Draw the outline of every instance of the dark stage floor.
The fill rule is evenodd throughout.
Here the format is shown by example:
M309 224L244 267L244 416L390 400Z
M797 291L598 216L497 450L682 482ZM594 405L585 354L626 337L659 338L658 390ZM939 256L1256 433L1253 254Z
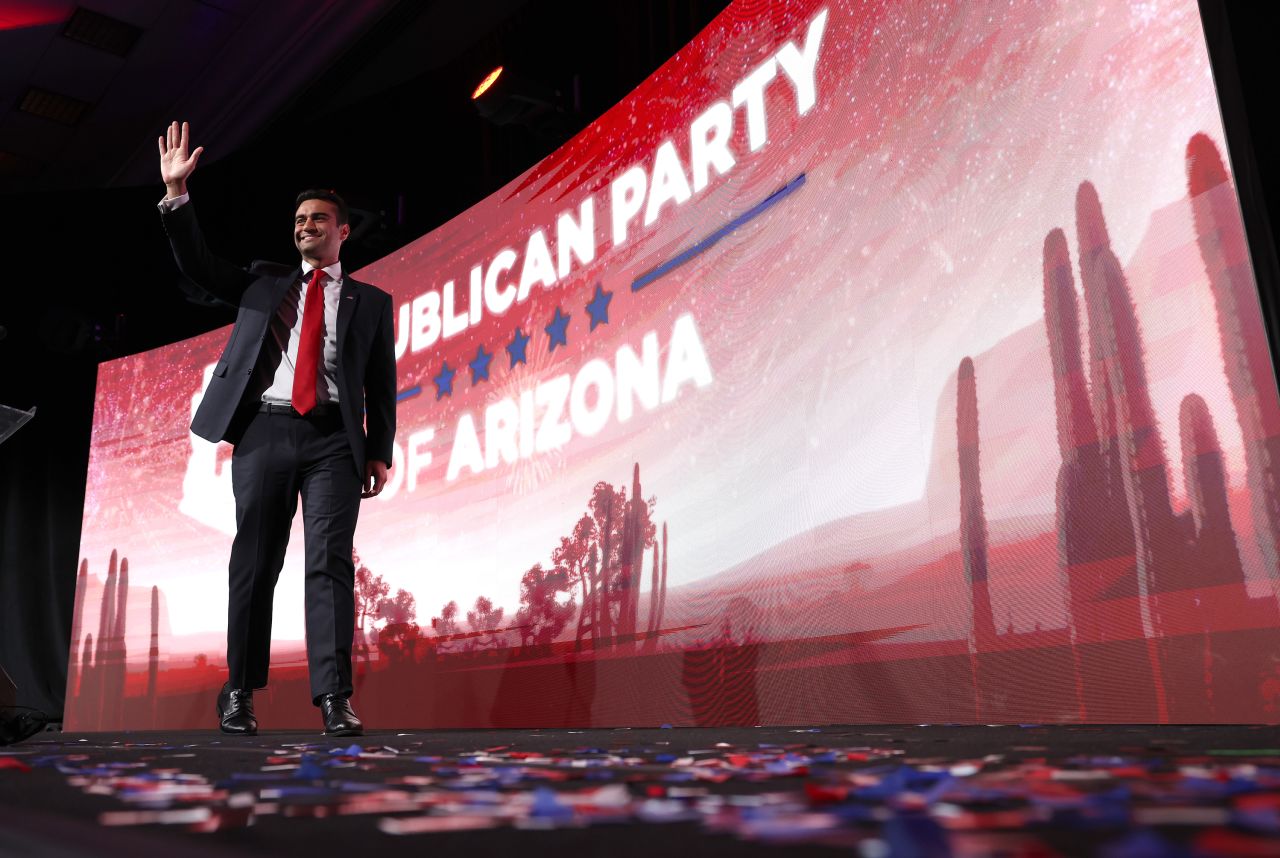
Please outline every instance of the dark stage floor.
M272 732L241 740L210 732L41 735L0 751L0 854L67 856L122 854L240 855L401 853L495 855L562 853L568 855L827 855L897 856L1098 854L1107 856L1280 855L1280 738L1275 727L913 726L876 727L535 730L408 732L378 730L356 740L329 740L315 734Z

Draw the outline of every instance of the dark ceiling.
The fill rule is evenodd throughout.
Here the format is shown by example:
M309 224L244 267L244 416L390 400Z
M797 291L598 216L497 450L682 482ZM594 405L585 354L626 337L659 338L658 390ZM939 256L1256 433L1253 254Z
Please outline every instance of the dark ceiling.
M26 19L11 20L0 36L6 67L0 86L0 142L7 185L38 191L72 191L135 186L155 179L155 148L148 136L178 109L202 130L214 153L227 154L239 147L393 8L394 0L271 0L124 0L83 4L50 0L39 4L25 3ZM63 113L36 112L32 91L64 107Z
M71 24L75 2L0 2L0 186L8 260L22 282L40 285L0 305L8 340L0 343L0 367L35 348L95 360L136 352L225 324L229 316L185 301L153 208L163 191L157 174L156 138L170 119L190 120L195 143L207 147L191 186L212 244L230 259L287 258L293 253L287 216L298 188L339 187L362 219L343 257L357 268L437 226L522 172L624 96L727 6L726 0L555 0L109 0L86 0L79 6L118 20ZM556 107L538 126L494 126L479 117L469 97L476 83L498 63L546 86ZM29 111L49 109L50 93L61 112L53 119Z
M10 278L0 310L0 402L26 406L32 398L6 369L39 353L87 363L142 350L226 324L228 314L185 301L153 208L163 191L157 176L155 139L170 119L189 119L195 142L207 148L191 187L212 243L231 259L289 258L293 251L286 216L297 188L317 186L341 188L362 219L343 256L354 268L377 258L449 219L530 166L625 95L728 5L725 0L86 0L0 0L0 221ZM1243 81L1234 96L1248 112L1257 158L1256 188L1275 199L1275 139L1269 131L1272 6L1204 0L1206 12L1227 21L1239 60L1227 69ZM469 97L477 80L498 63L519 71L554 92L557 109L536 128L518 125L497 127L479 118ZM1227 86L1217 49L1219 85Z

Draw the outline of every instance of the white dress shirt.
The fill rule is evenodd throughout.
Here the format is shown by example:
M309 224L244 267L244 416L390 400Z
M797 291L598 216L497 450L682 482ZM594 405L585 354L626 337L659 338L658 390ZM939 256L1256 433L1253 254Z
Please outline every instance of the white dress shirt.
M304 260L301 275L290 287L269 325L269 344L275 346L281 356L271 381L260 397L263 401L279 404L291 404L296 362L302 327L302 317L313 266ZM323 348L317 383L317 403L336 403L339 398L337 382L337 318L343 281L341 262L323 268L322 280L324 292ZM159 206L167 212L188 203L190 194L184 194L177 197L161 199Z
M262 394L262 401L285 404L291 403L296 362L302 327L302 315L313 267L305 261L302 265L302 276L291 285L269 327L270 334L282 355L271 384ZM338 402L337 371L337 318L342 282L341 262L323 268L322 278L324 293L323 350L317 381L317 403Z

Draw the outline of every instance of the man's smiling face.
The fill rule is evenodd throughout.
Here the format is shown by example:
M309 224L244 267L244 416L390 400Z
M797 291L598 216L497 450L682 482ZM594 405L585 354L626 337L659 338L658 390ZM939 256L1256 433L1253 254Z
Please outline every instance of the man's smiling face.
M338 207L334 203L319 199L306 199L298 206L295 216L294 236L295 244L303 258L316 267L327 266L338 260L341 245L351 232L348 224L338 222Z

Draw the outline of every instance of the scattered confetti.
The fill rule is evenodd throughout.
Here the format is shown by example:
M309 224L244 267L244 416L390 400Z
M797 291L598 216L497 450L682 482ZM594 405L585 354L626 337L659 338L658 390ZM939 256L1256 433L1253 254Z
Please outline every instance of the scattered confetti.
M162 827L201 836L260 824L301 825L307 820L345 817L387 836L408 837L504 828L521 831L681 824L780 848L807 845L844 848L870 858L901 855L1059 854L1064 842L1106 856L1143 856L1280 854L1280 755L1270 747L1214 748L1178 736L1196 728L1144 728L1166 734L1142 742L1105 740L1096 728L1018 726L1005 728L924 726L899 728L733 729L724 737L707 730L567 731L476 735L472 743L453 742L447 733L387 733L350 746L266 736L233 743L197 735L182 743L114 741L110 737L43 739L0 757L0 786L47 771L74 791L119 804L94 812L104 829ZM1017 730L1036 733L1035 745L1000 740ZM218 763L235 758L235 771Z

